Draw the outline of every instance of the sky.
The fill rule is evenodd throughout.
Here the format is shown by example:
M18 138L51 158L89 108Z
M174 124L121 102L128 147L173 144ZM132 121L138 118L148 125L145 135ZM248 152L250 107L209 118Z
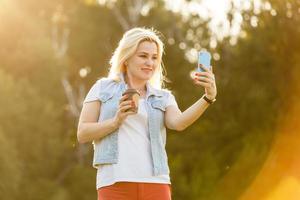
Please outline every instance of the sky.
M184 0L165 0L167 9L180 13L188 19L189 14L192 13L199 16L201 18L206 19L210 18L209 25L210 30L212 31L213 35L210 39L210 48L216 48L217 44L225 37L230 37L229 43L234 46L237 42L239 37L244 37L245 33L241 29L241 25L243 21L243 18L241 14L242 11L253 9L254 15L260 14L261 8L271 10L271 4L267 2L262 5L261 0L193 0L188 2ZM198 49L192 48L186 51L186 59L190 61L191 63L195 63L197 60ZM228 11L232 10L232 6L234 8L232 24L229 23L227 16ZM251 25L255 27L258 23L258 19L256 16L251 16L250 19ZM221 56L217 53L213 53L213 60L219 60Z
M189 0L191 1L183 0L164 0L166 4L166 8L174 12L178 12L187 18L190 13L195 14L204 19L212 18L209 23L209 27L215 35L217 41L221 41L224 37L228 36L232 36L233 39L238 37L241 32L240 26L243 20L243 19L240 13L241 11L248 10L253 8L255 14L259 14L260 11L263 6L270 10L271 8L271 4L267 2L262 5L261 0ZM227 14L231 7L234 7L233 19L231 27L227 18ZM116 0L96 0L102 5L109 2L116 2ZM254 17L251 22L255 27L257 24L257 18ZM142 10L142 15L144 10L146 14L149 10L149 7L145 6Z
M204 19L211 18L210 24L210 28L216 33L216 37L220 40L225 36L229 35L236 36L240 34L240 25L243 19L239 11L245 10L249 10L252 6L253 1L254 11L258 14L262 5L260 0L194 0L187 3L183 0L166 0L166 4L167 8L175 12L179 12L183 14L183 15L187 15L191 12L198 15ZM231 28L227 19L226 14L231 8L232 3L235 9L233 19L234 17L233 23ZM220 24L222 25L220 29Z

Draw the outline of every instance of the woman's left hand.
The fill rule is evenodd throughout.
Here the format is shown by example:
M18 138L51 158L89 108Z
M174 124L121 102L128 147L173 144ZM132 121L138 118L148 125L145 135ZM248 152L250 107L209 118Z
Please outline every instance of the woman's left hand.
M217 94L216 82L215 81L215 75L214 77L212 66L209 69L206 67L199 66L204 70L206 71L202 72L198 72L194 73L193 79L195 84L203 86L205 89L205 91L207 98L211 99L215 99Z

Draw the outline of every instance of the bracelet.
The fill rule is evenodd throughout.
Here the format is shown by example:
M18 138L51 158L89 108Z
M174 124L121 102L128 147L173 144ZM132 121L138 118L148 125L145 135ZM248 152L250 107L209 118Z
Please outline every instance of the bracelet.
M203 95L203 98L207 103L212 104L217 100L215 99L212 100L208 98L207 99L206 95Z

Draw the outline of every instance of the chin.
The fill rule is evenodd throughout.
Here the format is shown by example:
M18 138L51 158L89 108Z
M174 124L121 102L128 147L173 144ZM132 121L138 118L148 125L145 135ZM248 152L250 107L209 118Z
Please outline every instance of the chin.
M153 74L149 75L145 75L141 78L148 81L149 80L152 78Z
M142 80L150 80L152 78L153 74L154 73L145 74L144 72L143 74L139 74L138 78Z

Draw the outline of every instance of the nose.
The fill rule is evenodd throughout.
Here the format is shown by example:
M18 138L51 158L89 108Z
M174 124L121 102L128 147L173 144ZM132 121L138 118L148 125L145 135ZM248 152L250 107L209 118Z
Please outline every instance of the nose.
M153 66L154 62L150 57L149 59L147 59L145 64L148 66Z

